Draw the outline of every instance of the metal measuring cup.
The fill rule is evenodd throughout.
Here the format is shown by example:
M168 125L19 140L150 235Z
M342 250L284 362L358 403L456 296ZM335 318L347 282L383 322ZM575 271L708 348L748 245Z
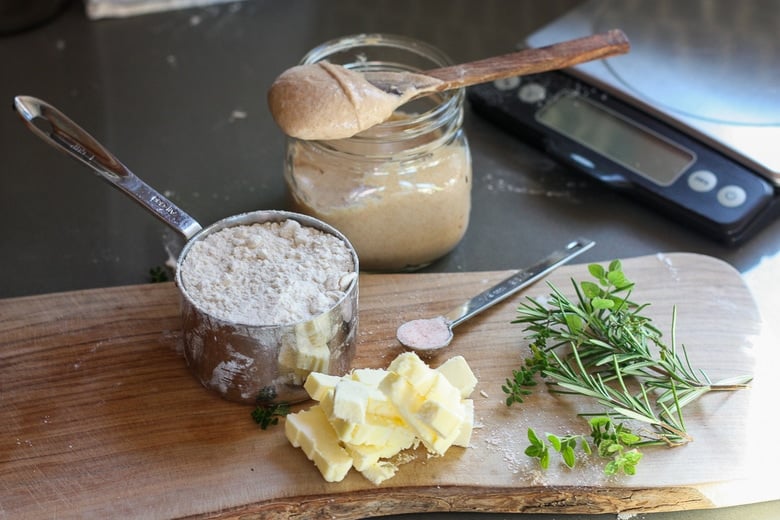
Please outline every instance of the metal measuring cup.
M199 383L229 400L245 403L290 403L306 400L308 396L302 385L309 373L316 371L340 376L348 371L355 353L358 316L358 257L348 239L333 227L313 217L280 210L264 210L229 216L203 229L198 222L136 176L99 142L61 112L46 102L30 96L17 96L14 100L14 107L30 130L50 145L83 163L115 187L122 191L188 240L177 259L175 282L180 294L185 360ZM289 220L333 235L343 241L352 259L355 273L345 290L343 297L328 310L305 321L292 324L243 324L225 320L201 309L188 292L181 267L193 244L218 231L234 226Z

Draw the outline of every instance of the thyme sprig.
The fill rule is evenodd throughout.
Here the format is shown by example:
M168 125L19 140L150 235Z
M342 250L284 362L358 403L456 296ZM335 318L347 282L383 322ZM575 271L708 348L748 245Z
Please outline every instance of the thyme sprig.
M630 299L634 284L624 274L620 260L614 260L605 268L598 264L590 264L587 269L595 281L572 282L577 297L572 301L551 283L549 299L544 303L530 297L518 307L518 317L512 322L523 324L530 341L531 354L503 385L507 406L521 402L532 393L536 375L541 375L555 392L575 394L593 399L606 411L586 415L606 417L607 424L600 422L600 426L619 433L630 431L623 421L637 421L648 426L634 445L664 444L670 446L679 446L693 440L686 430L683 412L684 407L709 392L745 388L753 377L744 375L713 383L702 370L694 369L683 344L678 347L675 335L676 323L676 307L672 311L671 340L667 345L661 333L644 313L649 304L637 304ZM633 457L628 466L630 472L639 458Z
M259 403L251 413L251 416L261 429L265 430L269 427L278 424L279 418L287 415L291 412L289 405L285 404L269 404Z

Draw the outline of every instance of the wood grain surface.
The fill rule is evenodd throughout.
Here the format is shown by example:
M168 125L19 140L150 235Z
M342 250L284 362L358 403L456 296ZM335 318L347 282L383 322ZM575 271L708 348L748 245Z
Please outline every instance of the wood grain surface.
M695 442L678 449L646 449L636 477L605 477L601 464L590 460L571 471L554 462L546 472L524 454L526 428L557 433L586 432L586 422L575 414L589 408L575 399L539 392L522 405L506 408L500 386L527 351L520 326L511 324L518 298L548 294L543 282L458 327L452 346L429 361L434 367L452 355L464 354L480 380L474 396L477 425L469 449L453 448L442 458L428 458L421 452L381 486L375 486L353 471L342 483L325 483L304 454L287 443L281 426L261 431L250 417L251 408L222 400L200 387L189 373L182 356L177 290L171 283L83 291L0 300L0 518L171 518L175 517L244 518L353 518L402 512L445 511L633 513L719 507L780 498L780 489L769 475L779 456L763 449L774 418L780 385L770 374L778 368L775 344L739 274L722 261L693 254L668 254L624 260L625 272L638 283L634 300L653 302L649 312L661 330L669 330L673 305L678 309L677 341L685 344L693 362L715 379L752 372L756 377L751 390L710 395L688 409L688 428ZM476 273L362 275L360 282L360 334L355 366L385 367L401 350L393 335L403 320L440 314L507 275L507 271ZM572 277L586 277L584 265L564 266L547 278L566 291Z

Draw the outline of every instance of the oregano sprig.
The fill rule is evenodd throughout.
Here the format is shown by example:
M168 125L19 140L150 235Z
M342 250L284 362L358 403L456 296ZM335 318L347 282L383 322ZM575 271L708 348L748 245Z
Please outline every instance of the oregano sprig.
M609 475L621 473L628 475L635 474L637 465L643 456L636 447L642 443L642 438L629 430L624 424L615 425L609 416L600 416L592 418L589 422L591 429L590 437L600 457L610 459L605 467L604 472ZM548 469L550 461L550 448L559 454L563 463L570 468L575 468L577 460L577 447L585 456L590 456L593 450L586 436L577 434L569 434L562 437L548 432L545 436L550 445L530 427L527 432L530 444L525 450L526 455L539 459L540 468Z

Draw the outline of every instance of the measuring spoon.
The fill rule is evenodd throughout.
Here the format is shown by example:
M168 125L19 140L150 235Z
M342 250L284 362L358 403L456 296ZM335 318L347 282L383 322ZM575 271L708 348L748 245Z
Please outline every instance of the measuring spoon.
M537 281L562 265L594 246L596 242L583 238L579 238L530 267L517 272L490 288L466 301L443 316L408 321L398 327L396 335L399 342L407 348L423 353L428 353L448 346L453 338L453 328Z

